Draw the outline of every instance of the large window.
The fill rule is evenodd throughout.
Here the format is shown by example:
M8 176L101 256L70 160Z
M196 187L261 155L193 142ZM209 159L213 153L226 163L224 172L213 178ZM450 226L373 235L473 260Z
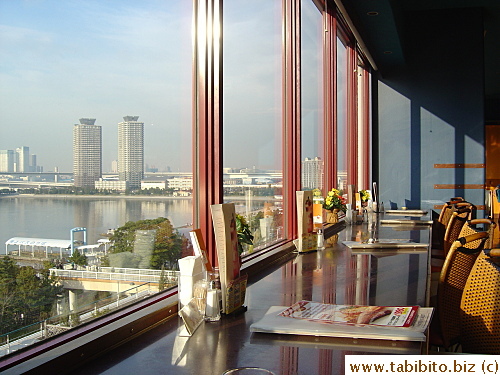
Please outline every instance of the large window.
M80 0L70 1L42 0L37 1L0 1L0 51L2 58L0 80L0 189L0 243L18 237L6 250L10 260L1 259L0 277L8 276L0 286L11 285L21 272L26 280L42 279L49 262L64 283L56 287L49 282L36 289L54 297L39 311L29 310L31 300L24 300L24 310L13 304L0 319L0 344L13 339L6 333L19 323L39 329L38 318L45 321L43 335L48 335L47 327L58 326L64 330L101 315L113 307L155 293L176 283L177 260L191 251L186 233L195 225L203 231L212 263L216 263L209 205L233 201L237 211L251 226L255 246L246 246L243 255L256 262L271 248L290 246L296 232L295 190L338 187L343 190L351 180L369 184L369 70L356 50L353 37L332 4L317 0L168 0ZM72 284L63 280L88 279L91 274L114 274L119 281L98 288ZM28 243L32 237L65 240L47 245ZM38 271L27 271L20 266L34 266ZM16 338L29 334L28 330L16 333ZM353 60L361 63L356 75Z
M0 318L0 347L9 340L14 348L14 339L37 331L41 335L49 334L47 327L55 326L62 331L176 283L177 258L189 254L186 235L192 223L191 111L192 4L186 0L104 1L67 1L42 0L38 1L0 1L0 52L2 56L0 80L0 149L8 151L0 172L10 172L1 176L0 188L4 193L0 203L0 243L13 264L6 260L0 268L0 294L8 293L9 299L3 300ZM51 267L62 283L56 285L47 278L44 270ZM23 326L29 326L11 336L7 334Z
M254 237L254 246L245 245L245 252L250 252L283 238L282 147L282 99L281 95L282 79L282 58L281 43L282 37L281 14L281 3L271 0L256 0L251 2L244 0L227 1L224 8L223 83L223 171L224 201L235 203L236 210L249 224Z
M357 88L357 109L356 113L357 117L358 151L357 157L359 162L357 170L359 187L363 189L371 189L372 176L371 171L371 135L370 118L371 108L369 100L370 84L370 73L361 59L358 63L356 72L357 76L356 80Z
M307 190L318 188L323 190L325 161L323 145L324 132L323 99L323 87L324 83L323 70L323 38L324 30L322 13L311 0L301 0L301 101L301 133L302 169L301 173L302 189Z
M337 143L337 185L340 190L346 191L348 180L348 152L349 148L348 141L348 106L347 85L349 76L347 66L347 49L341 39L337 38L336 48L337 46L336 93L336 101Z

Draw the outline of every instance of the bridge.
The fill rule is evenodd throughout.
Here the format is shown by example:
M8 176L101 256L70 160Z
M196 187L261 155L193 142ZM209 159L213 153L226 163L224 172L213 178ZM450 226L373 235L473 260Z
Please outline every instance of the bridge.
M100 267L98 271L86 270L74 270L50 269L51 274L58 277L64 288L69 289L68 306L66 314L60 300L57 304L57 315L31 325L6 334L0 335L0 357L42 341L79 324L93 319L108 312L147 297L158 292L161 277L164 281L164 289L177 284L178 280L178 271L168 270L139 269L127 268ZM75 292L70 289L106 290L114 293L110 296L83 306L78 306Z
M137 283L137 285L130 287L110 296L83 306L77 306L75 295L70 290L68 308L66 313L63 312L63 308L59 302L57 304L57 315L44 320L19 329L15 331L0 335L0 357L22 349L56 335L82 323L86 322L115 309L128 305L136 301L147 297L157 292L158 286L154 287L149 283ZM77 271L71 270L71 272L86 272L84 271ZM64 270L52 270L51 271L58 272ZM125 280L130 277L124 276ZM69 276L76 276L74 273Z
M48 177L56 177L54 176L73 178L73 172L55 172L51 171L43 172L4 172L0 171L0 176L27 177L33 176ZM192 172L144 172L145 177L164 176L168 177L185 176L192 176ZM118 177L118 173L113 173L103 173L102 176L104 178L114 177Z
M99 271L85 270L69 270L52 268L50 271L51 275L58 277L63 288L71 290L83 290L104 291L121 293L137 284L148 283L150 288L155 288L157 292L163 276L164 287L168 287L177 285L178 279L178 271L168 270L140 269L128 268L100 267Z

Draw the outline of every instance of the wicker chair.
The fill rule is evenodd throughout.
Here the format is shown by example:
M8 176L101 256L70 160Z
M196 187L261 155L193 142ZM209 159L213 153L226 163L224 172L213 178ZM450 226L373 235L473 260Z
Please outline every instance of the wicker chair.
M489 237L484 246L485 249L491 249L493 244L492 243L494 236L494 231L496 227L496 223L492 220L488 218L480 219L467 220L464 224L461 230L459 237L464 237L477 232L477 225L483 225L485 231L488 231Z
M453 212L448 222L446 230L442 240L442 248L435 248L433 244L431 251L431 257L439 259L438 261L432 261L432 272L440 272L444 260L454 241L455 241L459 238L462 228L466 222L469 217L471 211L467 208L462 208L464 209L457 210Z
M465 286L461 302L461 316L460 318L462 351L467 353L488 354L500 354L500 267L498 259L496 260L490 255L500 256L500 249L492 249L489 256L486 251L481 252L476 261Z
M449 223L453 216L453 213L456 212L461 213L468 210L468 219L472 219L475 213L476 207L471 203L465 201L461 198L452 198L454 201L447 202L443 207L440 213L439 218L433 223L433 228L432 249L444 249L445 245L445 239L446 233L448 229ZM455 239L458 238L458 234L448 245L448 248Z
M431 344L437 346L444 347L446 350L450 350L452 346L458 343L460 336L460 327L458 323L460 316L460 305L462 294L470 272L478 255L483 248L485 243L489 237L488 232L478 232L461 238L454 242L449 251L441 271L438 286L436 306L436 313L431 326Z

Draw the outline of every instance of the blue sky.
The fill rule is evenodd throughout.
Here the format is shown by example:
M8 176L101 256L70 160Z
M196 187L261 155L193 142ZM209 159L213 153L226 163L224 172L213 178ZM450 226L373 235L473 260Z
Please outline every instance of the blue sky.
M20 146L29 146L32 153L38 154L39 163L49 170L56 166L63 170L72 170L72 129L81 117L97 118L96 124L103 127L103 152L104 170L108 170L117 153L117 125L125 115L138 115L145 124L146 164L190 170L190 155L183 155L190 139L191 121L189 116L191 95L191 17L189 1L123 1L87 1L2 0L0 4L0 127L0 149L14 149Z
M191 0L0 0L0 122L0 149L14 149L21 146L29 146L31 152L37 154L39 164L49 171L57 166L64 171L72 171L72 129L81 117L96 118L103 131L103 171L109 171L112 160L117 158L117 125L125 115L137 115L145 124L145 160L147 165L184 171L191 169L191 113L192 9ZM224 166L236 168L251 167L281 169L281 3L270 0L229 0L224 5ZM313 88L303 100L309 118L318 119L313 106L317 104L314 77L304 77ZM307 51L308 43L304 43L305 55L317 57L310 60L312 65L320 57L314 47ZM316 151L305 151L304 156L315 157Z

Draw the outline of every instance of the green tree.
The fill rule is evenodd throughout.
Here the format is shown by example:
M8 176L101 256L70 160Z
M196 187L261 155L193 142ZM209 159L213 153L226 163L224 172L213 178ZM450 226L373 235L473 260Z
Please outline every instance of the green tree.
M5 256L0 261L0 333L4 333L10 331L9 327L14 327L16 319L15 315L16 303L16 298L15 283L18 270L15 262L9 257Z
M70 262L80 266L86 266L87 264L87 257L83 254L77 249L76 248L73 252L73 254L68 258Z
M36 270L31 267L26 266L22 267L18 266L13 259L6 256L0 260L0 334L9 332L24 326L32 324L42 320L50 316L58 293L62 292L62 287L58 285L58 280L50 275L48 269Z
M162 266L167 266L170 268L175 268L178 260L181 256L183 247L185 243L184 238L176 229L174 229L171 223L167 218L160 217L156 219L150 219L133 222L128 222L123 226L115 230L110 239L113 244L110 249L110 253L113 254L124 252L129 252L134 253L134 247L137 230L156 230L156 234L154 244L153 251L151 255L150 264L153 269L161 269Z

